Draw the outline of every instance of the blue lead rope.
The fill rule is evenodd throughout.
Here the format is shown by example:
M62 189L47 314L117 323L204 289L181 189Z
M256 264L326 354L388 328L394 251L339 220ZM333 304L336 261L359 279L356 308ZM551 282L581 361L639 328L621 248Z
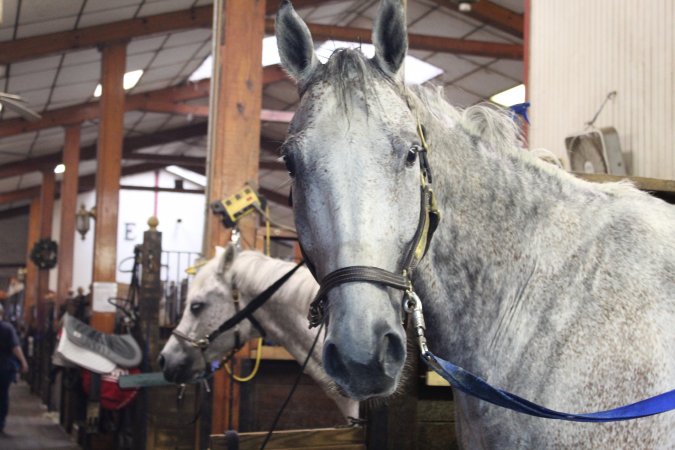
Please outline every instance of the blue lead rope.
M538 417L579 422L605 422L629 420L663 413L675 409L675 389L665 393L634 403L609 410L585 414L572 414L555 411L536 404L518 396L492 386L482 379L467 371L462 368L440 358L427 351L422 358L430 367L451 384L452 387L470 395L499 406L518 412Z

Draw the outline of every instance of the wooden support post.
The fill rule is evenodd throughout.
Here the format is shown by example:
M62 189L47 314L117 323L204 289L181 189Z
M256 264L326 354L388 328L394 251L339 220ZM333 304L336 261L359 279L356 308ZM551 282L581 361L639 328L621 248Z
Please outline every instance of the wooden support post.
M26 267L25 290L23 318L24 323L27 327L31 326L33 320L32 311L34 306L37 305L38 281L38 270L34 263L30 260L30 255L33 245L40 239L40 220L41 216L40 209L41 204L39 196L35 196L31 201L29 214L28 237L26 257Z
M40 194L40 239L51 239L52 229L54 199L55 195L55 177L52 170L46 170L42 172L42 182ZM44 309L45 298L49 290L49 279L50 269L38 270L37 310L37 328L41 330L45 327L45 307Z
M69 288L71 288L73 276L73 260L76 219L79 169L80 139L80 125L66 127L63 157L63 163L66 168L60 190L61 207L58 265L57 294L56 298L57 304L63 303L67 297Z
M257 181L260 143L260 121L262 97L262 69L260 63L265 21L265 0L214 0L214 40L216 47L214 54L214 69L210 107L208 169L208 202L219 200L241 189L247 181ZM238 429L239 394L237 385L231 387L225 371L220 371L214 376L212 422L212 432L220 433L229 428ZM206 226L204 255L214 256L214 245L224 245L229 241L230 233L224 229L217 217L208 213ZM248 217L240 223L243 243L253 243L255 239L255 217Z
M101 117L98 146L96 185L96 210L93 277L93 282L116 282L116 266L118 211L123 133L124 99L123 79L126 61L126 43L119 43L102 48L102 93L100 105ZM97 311L94 307L91 320L91 326L100 331L111 333L114 327L114 313Z

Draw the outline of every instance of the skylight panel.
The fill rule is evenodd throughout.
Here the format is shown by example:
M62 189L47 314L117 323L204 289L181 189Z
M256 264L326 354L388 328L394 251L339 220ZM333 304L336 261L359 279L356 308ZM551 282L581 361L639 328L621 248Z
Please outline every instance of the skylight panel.
M521 84L501 92L490 97L490 101L506 107L508 107L525 102L525 84Z

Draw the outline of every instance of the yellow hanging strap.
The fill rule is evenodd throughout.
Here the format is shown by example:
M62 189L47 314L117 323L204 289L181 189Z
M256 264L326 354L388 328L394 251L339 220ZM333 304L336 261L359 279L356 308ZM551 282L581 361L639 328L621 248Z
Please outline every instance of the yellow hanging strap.
M271 256L271 228L270 219L269 206L270 205L266 204L265 209L265 224L266 228L265 243L265 253L267 256Z
M263 339L258 337L257 342L258 342L256 354L256 358L252 372L247 377L240 377L236 375L233 375L233 379L238 382L247 382L252 380L258 373L262 357L263 349ZM265 254L270 257L271 251L271 226L270 221L269 206L266 204L264 213L265 215L265 225L266 229L265 234ZM231 367L225 363L224 367L228 374L232 375Z
M263 339L258 337L258 345L256 353L256 358L252 372L248 376L244 377L240 377L236 375L233 375L233 379L238 382L246 382L250 381L257 375L262 357L263 349ZM225 364L224 367L228 374L232 375L232 371L229 365Z

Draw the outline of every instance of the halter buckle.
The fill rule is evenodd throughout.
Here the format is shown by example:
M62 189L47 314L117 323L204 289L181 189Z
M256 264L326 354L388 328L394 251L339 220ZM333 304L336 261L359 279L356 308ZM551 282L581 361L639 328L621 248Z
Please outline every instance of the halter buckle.
M207 335L207 337L198 340L194 340L189 343L195 348L202 349L202 350L207 348L209 344L209 340Z

